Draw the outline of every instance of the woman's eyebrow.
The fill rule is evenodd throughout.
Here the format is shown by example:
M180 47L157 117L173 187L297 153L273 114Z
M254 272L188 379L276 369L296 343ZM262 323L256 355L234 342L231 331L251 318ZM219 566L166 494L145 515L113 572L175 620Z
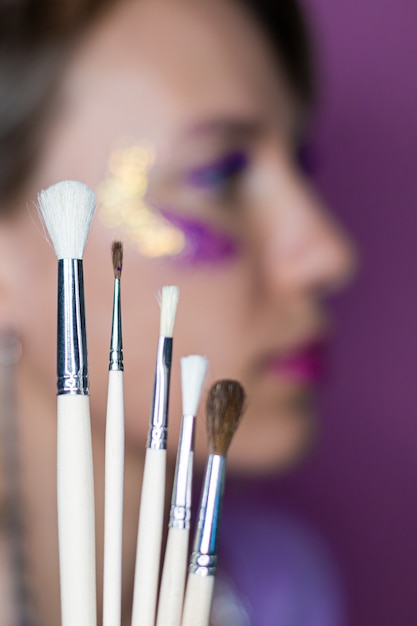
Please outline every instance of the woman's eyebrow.
M224 117L207 120L194 124L185 131L185 135L190 138L210 136L224 136L232 138L247 139L253 138L259 135L262 131L262 124L257 120L232 117Z

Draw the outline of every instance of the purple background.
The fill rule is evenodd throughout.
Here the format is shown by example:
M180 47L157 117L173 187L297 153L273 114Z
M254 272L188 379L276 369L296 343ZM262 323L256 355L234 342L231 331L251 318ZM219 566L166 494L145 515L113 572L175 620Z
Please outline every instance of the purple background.
M417 493L416 478L417 436L417 247L417 3L410 0L303 0L316 35L322 73L322 100L314 141L315 178L322 193L356 240L361 255L361 271L351 291L335 304L339 328L332 354L332 375L322 401L322 440L313 458L290 477L277 483L278 501L299 514L326 537L342 569L347 588L351 626L408 626L417 622Z

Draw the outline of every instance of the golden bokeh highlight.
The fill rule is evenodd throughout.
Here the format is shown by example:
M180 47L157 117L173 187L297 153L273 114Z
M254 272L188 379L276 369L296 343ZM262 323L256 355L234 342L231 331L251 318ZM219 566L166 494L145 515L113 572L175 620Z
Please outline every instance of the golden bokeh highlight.
M142 143L115 148L109 156L107 177L97 186L97 195L101 222L107 227L121 231L136 245L141 255L153 258L168 256L174 256L182 252L185 246L185 237L181 230L173 226L161 215L147 205L145 199L148 188L149 173L155 161L155 148L150 144Z

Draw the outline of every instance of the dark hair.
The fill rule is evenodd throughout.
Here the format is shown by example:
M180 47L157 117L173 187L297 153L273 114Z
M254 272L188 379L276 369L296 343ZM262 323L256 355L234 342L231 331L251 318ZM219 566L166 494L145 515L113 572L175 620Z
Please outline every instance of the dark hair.
M48 105L69 48L94 17L109 4L118 0L12 0L0 0L0 200L4 203L12 197L29 173L35 161L44 125L48 115ZM310 103L313 95L313 77L309 42L304 21L296 0L239 0L257 21L282 61L291 85L303 102Z
M280 58L290 84L299 100L309 106L313 103L315 95L315 83L314 66L311 43L304 15L297 0L240 0L258 23L271 45L273 51Z

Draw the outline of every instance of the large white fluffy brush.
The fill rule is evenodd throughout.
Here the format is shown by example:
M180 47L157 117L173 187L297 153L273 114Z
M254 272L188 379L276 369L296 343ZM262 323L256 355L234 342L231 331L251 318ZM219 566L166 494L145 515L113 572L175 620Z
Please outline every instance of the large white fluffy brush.
M59 548L62 626L92 626L96 624L95 531L93 470L88 383L87 351L85 326L82 259L95 206L95 194L84 184L73 181L64 181L50 187L38 195L40 212L58 258L58 344L57 348L58 378L58 405L57 472Z
M40 211L54 248L58 259L82 259L96 203L95 193L85 184L75 181L62 181L39 193L38 198Z
M181 372L183 412L171 505L168 536L164 562L158 609L157 626L180 626L183 602L188 556L193 462L194 444L194 426L208 363L207 359L197 354L181 358Z
M166 464L166 448L169 393L172 351L172 339L179 293L176 286L167 286L162 289L161 300L160 331L155 372L153 401L145 460L141 497L136 558L132 620L132 626L154 626L157 598L161 552L165 496Z

